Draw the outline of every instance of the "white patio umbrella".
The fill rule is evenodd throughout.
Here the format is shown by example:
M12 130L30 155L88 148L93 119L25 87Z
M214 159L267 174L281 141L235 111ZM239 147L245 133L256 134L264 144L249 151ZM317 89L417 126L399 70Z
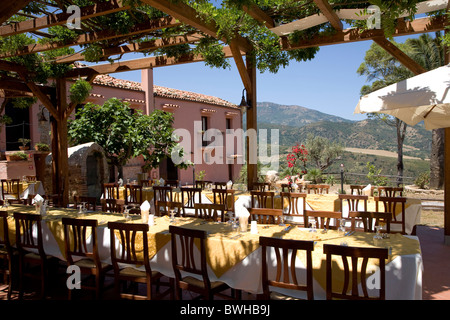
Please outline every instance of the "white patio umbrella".
M412 126L424 120L426 130L450 127L450 64L399 82L376 91L362 97L356 107L354 113L382 113L394 116Z

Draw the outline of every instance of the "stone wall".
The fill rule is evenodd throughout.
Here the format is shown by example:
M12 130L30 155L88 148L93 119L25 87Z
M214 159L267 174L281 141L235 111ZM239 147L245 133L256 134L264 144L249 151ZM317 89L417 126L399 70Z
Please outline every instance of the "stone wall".
M73 196L75 195L100 197L102 183L108 182L109 177L108 172L108 167L102 147L95 143L86 143L68 149L69 167L69 202L73 202ZM44 184L46 194L52 194L52 169L51 165L52 161L52 154L50 153L46 159L46 172Z

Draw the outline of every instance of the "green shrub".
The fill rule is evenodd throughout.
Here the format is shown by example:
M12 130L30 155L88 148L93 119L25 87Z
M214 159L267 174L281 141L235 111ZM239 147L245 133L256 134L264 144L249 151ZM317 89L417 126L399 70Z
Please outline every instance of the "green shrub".
M414 180L415 185L421 189L426 189L424 188L428 187L430 180L430 172L423 172L419 174L419 176Z

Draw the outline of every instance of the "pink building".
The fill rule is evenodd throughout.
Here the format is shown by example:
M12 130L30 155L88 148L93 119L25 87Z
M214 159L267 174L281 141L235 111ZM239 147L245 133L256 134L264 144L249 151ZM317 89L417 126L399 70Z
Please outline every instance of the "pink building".
M226 130L231 129L230 133L238 133L242 127L242 115L238 106L222 99L197 93L167 88L153 85L153 69L142 70L141 83L119 79L106 75L98 75L93 83L93 88L86 102L101 104L113 97L129 102L132 108L142 110L144 114L149 114L157 108L174 114L174 125L177 135L182 136L182 143L187 159L195 163L194 167L184 170L176 169L171 159L166 159L159 169L155 169L149 172L149 178L177 179L183 184L191 184L194 178L194 173L205 171L205 180L226 182L237 178L241 168L243 149L239 135L231 136L227 144L226 137ZM17 139L23 137L31 139L31 148L38 142L51 143L49 113L39 101L26 111L7 106L4 112L13 118L14 123L2 128L0 135L0 149L4 151L13 150L18 150ZM138 178L138 174L142 172L142 159L136 158L129 161L124 168L124 179L134 180ZM212 141L205 141L213 135ZM31 168L27 174L33 174Z

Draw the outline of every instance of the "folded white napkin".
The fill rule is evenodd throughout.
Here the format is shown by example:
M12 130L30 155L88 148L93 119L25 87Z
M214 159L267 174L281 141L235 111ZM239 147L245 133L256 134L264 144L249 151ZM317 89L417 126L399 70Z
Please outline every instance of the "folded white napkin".
M233 184L234 183L230 180L229 180L226 185L228 189L232 189L231 188Z
M123 180L121 177L118 181L119 186L122 187L123 185Z
M164 186L165 184L165 180L162 178L161 177L159 181L161 186Z
M150 204L146 199L141 205L140 207L141 211L145 210L149 211L150 209Z
M41 205L44 201L44 198L38 194L35 194L37 195L33 198L32 203L33 204L40 203Z
M367 186L362 189L362 192L365 196L366 195L370 196L371 192L371 184L368 184Z

